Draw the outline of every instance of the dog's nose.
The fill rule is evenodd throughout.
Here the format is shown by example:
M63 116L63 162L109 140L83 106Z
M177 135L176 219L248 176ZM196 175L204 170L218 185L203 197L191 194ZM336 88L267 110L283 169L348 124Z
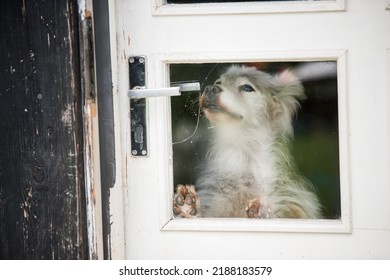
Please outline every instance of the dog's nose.
M208 85L210 86L206 86L204 92L206 95L210 95L210 94L214 95L218 94L223 90L217 85Z
M206 86L202 95L201 100L201 104L203 108L212 109L214 109L218 107L218 103L219 93L223 92L222 91L222 89L217 85L208 85L210 86Z

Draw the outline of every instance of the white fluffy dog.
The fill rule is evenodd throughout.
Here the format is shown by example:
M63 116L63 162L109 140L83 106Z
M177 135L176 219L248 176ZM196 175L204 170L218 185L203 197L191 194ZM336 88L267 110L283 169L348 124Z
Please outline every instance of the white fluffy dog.
M305 98L303 87L291 71L287 70L275 76L247 67L232 66L212 85L206 87L200 99L200 104L205 115L215 127L214 139L195 189L192 185L179 185L173 201L174 214L184 217L238 217L261 218L321 218L321 206L311 183L299 174L290 152L289 147L293 134L292 119L299 107L299 101Z

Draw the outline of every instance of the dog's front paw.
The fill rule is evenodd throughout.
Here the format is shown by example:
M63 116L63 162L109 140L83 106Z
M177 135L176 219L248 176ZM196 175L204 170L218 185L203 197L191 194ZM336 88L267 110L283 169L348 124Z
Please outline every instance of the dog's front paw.
M258 198L255 199L251 200L250 200L247 207L246 208L246 214L248 218L270 218L271 216L271 212L270 208L266 207L262 201Z
M200 203L199 198L195 190L195 186L191 185L178 185L176 192L173 199L173 212L175 216L180 216L186 218L191 218L200 216Z
M261 207L261 203L260 199L256 198L257 199L250 200L247 207L246 208L246 214L248 218L261 218L261 210L260 212Z

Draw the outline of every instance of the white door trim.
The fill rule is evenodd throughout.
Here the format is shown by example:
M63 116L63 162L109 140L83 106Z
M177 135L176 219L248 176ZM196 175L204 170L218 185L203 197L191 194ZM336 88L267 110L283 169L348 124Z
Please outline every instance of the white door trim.
M158 16L190 15L231 14L252 14L275 13L311 12L334 11L343 11L346 9L345 0L332 0L310 1L287 1L265 2L226 3L207 3L176 5L174 4L166 4L166 0L152 0L152 11L153 15Z
M192 219L174 219L172 212L173 183L172 158L172 151L170 103L168 98L160 98L154 109L160 108L155 120L158 124L160 135L160 149L167 151L160 154L166 164L165 175L159 172L163 176L159 182L164 182L158 188L160 204L160 228L164 231L253 231L276 232L322 232L345 233L351 232L351 217L350 212L351 204L349 170L349 158L348 101L346 67L347 50L293 50L283 51L255 52L245 53L241 52L235 53L176 53L167 55L163 54L155 55L152 59L155 66L155 79L157 88L169 86L169 64L176 63L238 62L249 62L260 61L264 62L283 61L337 61L337 66L339 129L340 180L341 212L341 219L337 220L276 220L220 219L208 219L204 218Z

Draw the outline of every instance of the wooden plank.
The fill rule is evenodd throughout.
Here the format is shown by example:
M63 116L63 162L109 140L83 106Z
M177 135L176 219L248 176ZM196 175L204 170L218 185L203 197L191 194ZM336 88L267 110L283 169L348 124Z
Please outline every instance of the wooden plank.
M0 100L0 259L79 259L86 257L85 220L83 176L81 105L77 21L77 1L7 0L2 3L0 23Z

